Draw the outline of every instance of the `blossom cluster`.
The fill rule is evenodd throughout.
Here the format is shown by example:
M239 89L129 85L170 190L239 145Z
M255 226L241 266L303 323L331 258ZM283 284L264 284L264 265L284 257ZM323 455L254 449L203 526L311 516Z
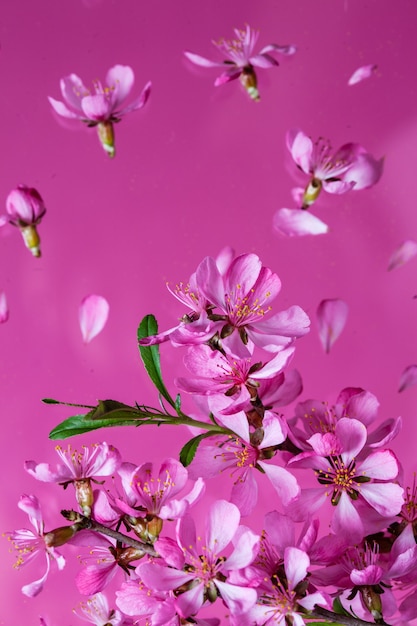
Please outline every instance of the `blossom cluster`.
M57 466L28 460L24 469L38 481L74 487L76 507L61 512L69 523L46 532L40 501L33 495L22 495L18 506L27 514L34 530L22 529L7 533L18 554L17 568L41 554L46 559L45 575L21 588L30 598L40 593L51 570L65 567L62 550L67 543L80 547L83 566L75 580L79 593L89 598L76 610L77 616L99 625L130 625L141 619L154 626L190 623L214 626L221 620L200 615L204 607L219 601L228 613L230 623L257 626L293 623L301 626L314 617L335 620L334 603L364 620L400 624L417 617L417 547L414 530L417 520L417 489L404 489L399 462L389 445L401 428L400 417L377 424L379 400L370 392L360 388L344 388L333 405L313 399L300 402L285 416L277 411L295 401L303 389L300 373L288 369L298 341L309 331L309 316L297 305L276 313L272 308L281 286L279 278L253 253L237 256L227 247L215 258L205 257L187 282L168 288L187 308L177 326L139 340L145 351L167 341L184 351L184 364L190 375L176 378L177 389L197 399L194 418L177 411L200 441L189 465L168 457L158 469L151 460L137 464L123 460L118 450L105 442L78 450L57 446ZM230 500L215 499L207 510L204 529L196 524L192 509L204 497L207 481L221 474L231 483ZM269 479L277 496L261 528L251 529L243 522L256 506L258 485ZM316 486L301 488L301 472L310 474ZM118 586L112 603L106 594L112 579ZM328 528L319 528L323 516L330 520Z

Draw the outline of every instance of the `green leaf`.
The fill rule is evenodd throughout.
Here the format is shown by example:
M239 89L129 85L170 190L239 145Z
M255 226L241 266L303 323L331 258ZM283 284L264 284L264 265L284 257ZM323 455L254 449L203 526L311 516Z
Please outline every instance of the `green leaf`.
M178 393L175 399L175 408L177 412L177 414L180 414L181 412L181 397Z
M333 602L333 611L337 614L343 615L351 617L350 613L344 608L341 602L339 597L336 597Z
M219 433L206 432L193 438L186 443L181 450L179 458L184 467L187 467L193 460L195 456L198 447L201 441L206 438L215 435Z
M176 408L176 403L171 397L163 382L160 364L159 345L143 346L139 344L140 354L146 370L150 378L160 393L172 407ZM156 319L153 315L147 315L142 320L138 328L137 335L138 341L158 333L158 327Z
M144 423L148 423L153 416L153 414L124 404L113 400L99 401L98 406L86 414L82 415L75 415L66 419L53 429L49 435L50 439L64 439L105 427L134 425L132 426L139 426Z

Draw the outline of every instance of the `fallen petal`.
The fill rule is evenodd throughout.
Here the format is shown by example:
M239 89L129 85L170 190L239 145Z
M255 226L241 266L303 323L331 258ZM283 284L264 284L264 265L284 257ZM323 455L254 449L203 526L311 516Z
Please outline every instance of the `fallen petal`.
M273 226L276 231L282 235L291 236L317 235L327 233L328 231L328 226L312 214L307 211L300 209L295 209L281 208L275 214L273 220Z
M398 392L401 392L413 385L417 384L417 365L411 365L406 367L402 374L401 374L399 387Z
M97 295L89 295L82 300L79 310L79 321L83 339L85 343L89 343L92 339L102 331L107 321L109 310L109 305L107 301L104 297Z
M417 254L417 242L413 240L406 240L398 247L392 255L390 259L388 267L388 271L390 271L405 264L406 263Z
M348 82L350 86L358 83L366 79L371 77L377 69L377 65L373 64L361 66L353 73Z
M9 317L9 311L6 296L4 292L0 292L0 323L3 323L7 321Z
M317 317L319 333L319 337L325 351L328 353L333 344L339 337L346 323L348 312L348 306L346 302L340 299L328 299L322 301L319 305L317 311Z

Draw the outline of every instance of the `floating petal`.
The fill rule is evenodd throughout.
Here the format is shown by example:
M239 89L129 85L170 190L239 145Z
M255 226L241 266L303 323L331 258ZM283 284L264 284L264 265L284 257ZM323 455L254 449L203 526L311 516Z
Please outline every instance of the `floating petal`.
M0 292L0 323L3 323L7 321L9 317L9 311L6 296L4 292Z
M417 384L417 365L411 365L407 367L402 373L400 379L400 383L398 391L401 392L413 385Z
M290 236L318 235L328 233L328 226L314 215L305 210L299 209L295 209L281 208L275 214L273 220L273 226L276 231L283 235Z
M390 271L405 264L406 263L417 254L417 242L413 240L406 240L398 247L392 255L390 259L388 267L388 271Z
M109 305L107 301L104 297L97 295L89 295L82 300L79 310L79 322L84 342L88 343L97 335L102 331L107 321L109 312Z
M352 75L349 80L347 84L351 86L371 77L377 69L377 65L373 64L363 66L359 67Z
M319 337L325 351L328 353L333 344L338 338L343 330L346 323L348 312L348 306L346 302L340 299L328 299L322 301L319 305L317 311L317 317L319 332Z

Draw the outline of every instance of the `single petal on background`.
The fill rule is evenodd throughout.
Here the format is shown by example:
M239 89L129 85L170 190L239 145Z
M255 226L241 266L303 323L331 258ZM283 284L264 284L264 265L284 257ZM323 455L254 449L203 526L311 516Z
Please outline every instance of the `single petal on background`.
M290 237L295 236L316 235L328 233L328 226L315 216L307 211L300 209L294 209L282 208L277 211L273 218L273 228L279 233Z
M401 392L413 385L417 384L417 365L411 365L407 367L402 373L400 378L400 382L398 391Z
M79 322L84 342L88 343L97 335L102 331L107 321L109 312L109 305L106 299L101 296L92 294L84 298L81 303L79 310Z
M390 259L388 267L388 271L390 271L405 264L406 263L417 254L417 242L413 240L406 240L395 250Z
M319 337L325 351L328 353L333 344L338 338L343 330L346 323L348 312L348 306L346 302L340 299L328 299L320 302L317 311L317 319L319 331Z
M353 73L348 81L348 85L353 85L358 83L370 77L374 74L377 69L377 65L373 64L368 64L370 65L361 66Z
M188 51L184 51L184 54L188 60L197 65L204 67L217 67L225 65L219 62L212 61L206 58L192 52Z
M9 311L7 302L6 295L4 292L0 292L0 323L3 323L7 321L9 317Z

